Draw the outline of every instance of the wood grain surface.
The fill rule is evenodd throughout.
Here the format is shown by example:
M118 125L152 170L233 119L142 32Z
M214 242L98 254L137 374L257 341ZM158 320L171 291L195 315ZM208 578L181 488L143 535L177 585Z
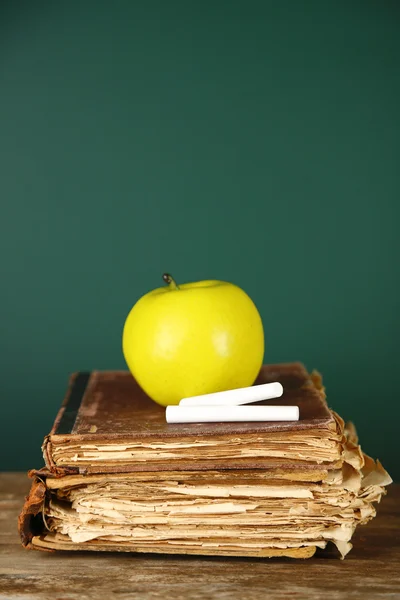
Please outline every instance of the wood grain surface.
M17 516L30 483L24 473L1 473L0 479L0 600L83 600L97 598L126 600L132 598L143 600L163 599L184 600L217 598L221 600L282 600L313 599L348 600L400 599L400 485L391 485L378 510L378 515L369 525L359 527L353 539L354 548L344 561L331 557L317 557L302 561L286 559L196 558L176 556L155 555L74 553L48 553L24 550L20 545L16 529Z

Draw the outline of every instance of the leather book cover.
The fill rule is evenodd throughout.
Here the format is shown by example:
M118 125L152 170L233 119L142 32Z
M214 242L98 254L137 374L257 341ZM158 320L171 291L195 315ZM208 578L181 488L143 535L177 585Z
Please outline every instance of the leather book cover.
M272 439L307 436L312 430L335 432L335 422L327 406L321 382L317 376L311 376L300 362L263 366L255 385L276 381L282 382L284 390L283 396L263 403L278 405L299 405L300 419L296 422L284 422L167 424L165 418L165 408L154 403L142 390L129 372L121 371L94 371L90 373L77 373L72 376L67 394L49 435L44 439L43 450L46 465L51 471L63 473L80 472L111 472L156 469L173 469L232 468L230 459L233 452L207 457L206 450L201 450L201 441L205 445L230 443L234 439L250 442L261 438ZM164 461L161 453L164 448L171 448L175 445L190 446L195 440L200 444L195 456L185 455L183 449L177 461ZM237 458L233 468L261 468L266 466L265 460L256 455ZM133 464L128 459L141 444L152 450L155 457L146 459L144 454ZM111 450L119 448L125 450L126 461L114 459ZM284 465L291 458L279 457L278 463L272 455L268 462L274 466ZM82 460L79 454L82 448L91 459ZM300 458L295 461L301 469L303 462ZM103 453L97 456L96 451L100 446ZM161 459L157 460L157 443Z

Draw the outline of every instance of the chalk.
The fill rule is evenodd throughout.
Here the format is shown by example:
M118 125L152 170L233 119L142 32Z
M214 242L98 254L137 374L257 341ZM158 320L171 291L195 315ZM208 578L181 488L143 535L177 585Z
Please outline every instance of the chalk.
M184 398L179 403L180 406L236 406L264 400L276 398L282 396L283 388L279 382L269 383L231 390L202 395Z
M194 423L217 422L241 422L276 421L295 421L299 420L299 410L298 406L198 406L172 406L166 406L166 419L167 423Z

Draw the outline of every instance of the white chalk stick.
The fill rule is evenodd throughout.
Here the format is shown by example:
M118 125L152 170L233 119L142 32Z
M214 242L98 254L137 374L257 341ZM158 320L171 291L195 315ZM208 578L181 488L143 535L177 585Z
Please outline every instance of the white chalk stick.
M196 406L179 406L166 406L166 419L167 423L193 423L216 422L241 422L264 421L295 421L299 420L299 410L298 406Z
M264 384L248 387L202 395L184 398L179 403L180 406L234 406L246 404L263 400L275 398L282 396L283 388L279 382Z

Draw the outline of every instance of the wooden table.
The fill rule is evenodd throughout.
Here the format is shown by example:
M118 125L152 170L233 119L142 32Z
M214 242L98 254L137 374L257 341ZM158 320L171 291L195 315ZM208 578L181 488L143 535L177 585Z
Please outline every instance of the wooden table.
M203 600L215 598L219 600L288 600L325 598L331 600L351 600L400 599L400 485L391 486L378 511L378 517L368 525L359 527L353 539L355 547L344 561L332 558L313 558L302 562L285 559L196 558L158 555L69 553L46 553L24 550L20 545L16 529L16 519L29 485L28 477L20 473L2 473L0 479L0 600L48 600L125 599L136 598L143 600Z

